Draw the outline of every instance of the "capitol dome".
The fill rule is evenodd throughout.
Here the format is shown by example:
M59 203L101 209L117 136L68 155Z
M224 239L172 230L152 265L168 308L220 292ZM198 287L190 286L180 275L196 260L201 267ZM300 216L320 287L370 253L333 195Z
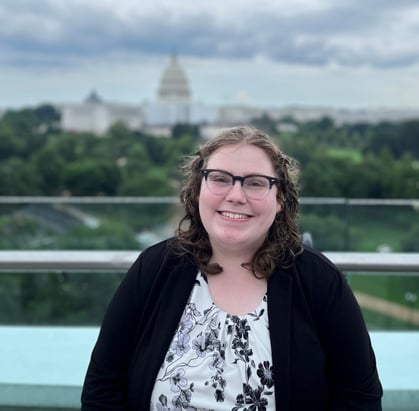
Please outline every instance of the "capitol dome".
M170 62L164 71L161 79L158 94L158 99L160 102L183 103L190 103L191 95L186 75L183 69L178 62L177 55L173 54Z

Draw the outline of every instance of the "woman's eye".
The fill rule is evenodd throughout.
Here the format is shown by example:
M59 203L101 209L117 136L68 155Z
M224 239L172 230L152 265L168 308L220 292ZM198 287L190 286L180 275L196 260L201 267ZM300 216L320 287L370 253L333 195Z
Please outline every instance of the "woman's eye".
M258 179L254 178L256 179L249 179L245 181L245 184L250 187L255 188L263 188L266 186L266 182L261 179Z
M230 181L230 180L227 176L221 175L213 175L215 176L210 176L211 181L218 183L229 183Z

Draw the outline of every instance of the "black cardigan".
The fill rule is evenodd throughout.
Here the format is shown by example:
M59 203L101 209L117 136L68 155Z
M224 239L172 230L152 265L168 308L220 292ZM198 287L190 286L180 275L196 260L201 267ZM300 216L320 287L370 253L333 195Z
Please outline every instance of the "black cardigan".
M377 373L375 357L360 309L345 279L335 266L320 253L306 249L296 260L292 269L286 270L276 267L268 282L268 311L275 385L276 408L281 411L296 410L306 411L381 410L382 389ZM170 251L170 241L164 241L143 251L126 274L109 305L88 368L82 392L82 410L129 410L144 411L150 409L150 399L157 373L163 361L195 281L197 268L189 258L177 256Z

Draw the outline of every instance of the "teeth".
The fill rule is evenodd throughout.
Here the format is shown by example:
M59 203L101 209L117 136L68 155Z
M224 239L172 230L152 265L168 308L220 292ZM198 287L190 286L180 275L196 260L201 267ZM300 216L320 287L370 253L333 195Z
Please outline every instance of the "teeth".
M222 212L221 214L226 217L234 219L244 219L248 218L248 215L244 214L235 213L231 212Z

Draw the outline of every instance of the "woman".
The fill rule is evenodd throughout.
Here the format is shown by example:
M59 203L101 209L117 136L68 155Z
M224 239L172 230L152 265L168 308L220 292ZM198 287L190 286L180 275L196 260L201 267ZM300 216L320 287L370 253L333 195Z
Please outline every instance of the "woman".
M174 238L155 245L142 252L121 283L108 308L91 358L82 393L82 410L320 410L381 410L382 391L377 372L374 354L360 309L344 278L334 265L318 252L303 248L296 224L298 200L292 164L264 133L248 126L225 130L202 146L185 166L185 183L181 193L181 200L186 212Z

